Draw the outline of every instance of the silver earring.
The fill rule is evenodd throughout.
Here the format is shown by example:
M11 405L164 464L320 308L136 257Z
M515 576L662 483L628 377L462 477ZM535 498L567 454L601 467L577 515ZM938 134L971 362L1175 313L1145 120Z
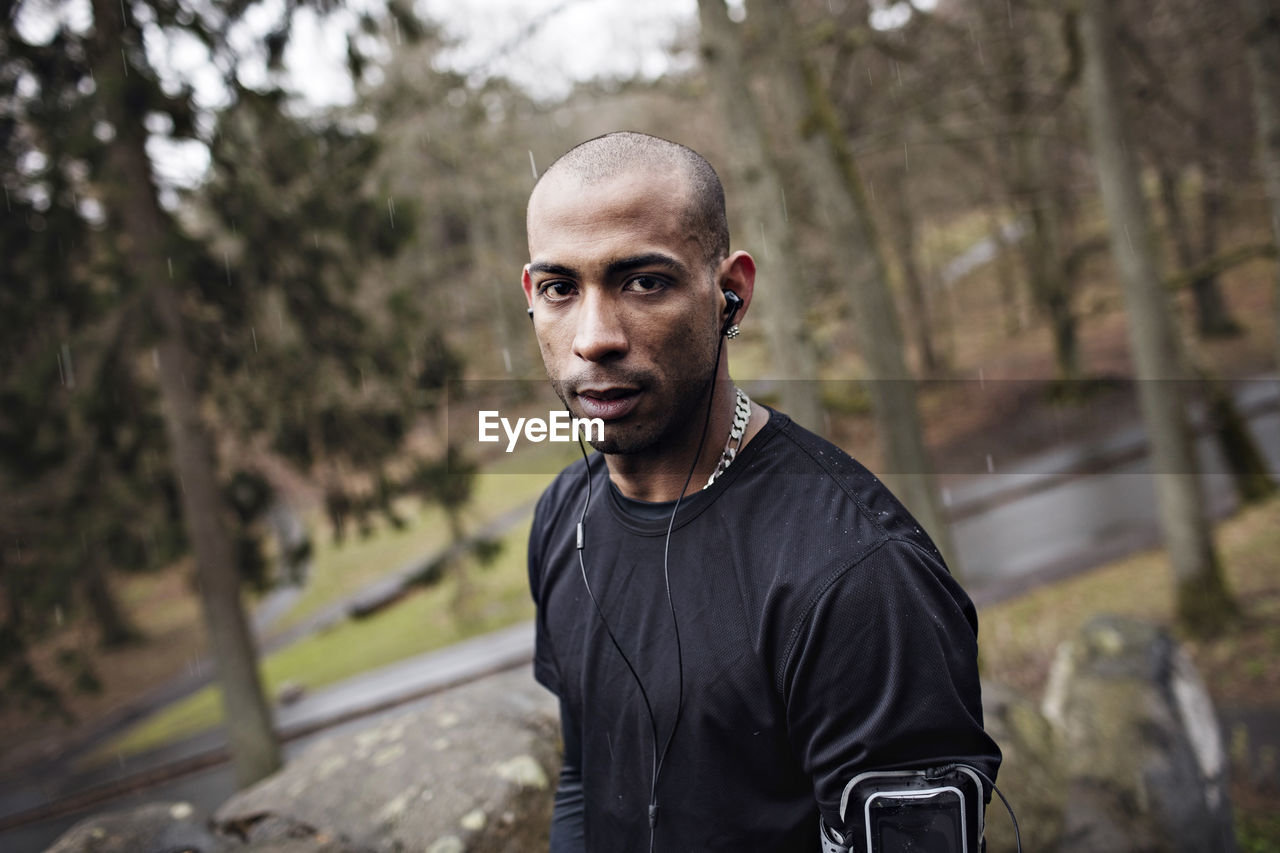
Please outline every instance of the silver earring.
M738 324L732 324L726 332L725 335L728 339L733 339L739 336L740 332L740 328Z

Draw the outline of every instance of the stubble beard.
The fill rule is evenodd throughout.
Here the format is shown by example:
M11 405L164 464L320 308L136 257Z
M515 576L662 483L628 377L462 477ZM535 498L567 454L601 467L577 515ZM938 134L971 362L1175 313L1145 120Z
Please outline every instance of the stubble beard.
M625 456L639 456L677 445L686 433L700 431L705 413L707 395L713 393L712 382L717 366L715 349L703 354L693 379L669 379L661 383L671 390L666 401L642 400L650 410L641 414L633 414L616 422L605 422L603 440L589 440L590 445L600 453ZM570 403L576 381L551 378L554 391L573 417L583 417ZM637 384L647 396L652 395L655 383L648 374L617 376L626 384ZM651 410L656 403L660 411Z

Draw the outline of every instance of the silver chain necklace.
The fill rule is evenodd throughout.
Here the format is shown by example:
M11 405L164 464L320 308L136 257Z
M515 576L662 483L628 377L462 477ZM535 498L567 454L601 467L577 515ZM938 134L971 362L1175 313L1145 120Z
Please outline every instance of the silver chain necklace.
M729 436L719 460L703 489L710 487L723 472L731 465L742 445L746 427L750 417L750 401L746 393L739 388L735 387L736 401L733 421Z

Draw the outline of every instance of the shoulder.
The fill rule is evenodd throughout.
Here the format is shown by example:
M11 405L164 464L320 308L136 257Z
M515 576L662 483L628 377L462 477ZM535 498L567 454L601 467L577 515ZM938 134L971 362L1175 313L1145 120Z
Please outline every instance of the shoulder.
M596 453L589 462L581 459L564 468L544 490L536 503L528 543L528 564L531 583L537 599L544 553L549 551L550 538L556 531L571 530L577 522L586 498L588 487L588 470L595 476L601 463Z
M543 491L536 504L534 516L534 527L553 521L556 516L571 509L571 505L575 499L581 500L585 496L587 484L588 459L579 459L562 470ZM593 472L595 465L590 465ZM591 461L595 462L594 456Z
M961 626L970 621L968 599L950 576L936 547L904 506L881 480L839 447L790 421L785 415L773 413L768 430L762 431L716 485L723 489L710 514L713 526L728 531L726 551L739 557L732 561L735 581L749 613L759 614L763 646L781 686L787 668L796 662L795 649L826 626L885 624L883 618L871 616L897 608L920 615L942 609Z
M761 432L762 443L741 475L745 500L735 502L740 511L748 505L756 507L753 514L777 533L808 536L815 541L838 541L845 566L861 554L867 554L888 540L902 540L940 560L939 552L915 519L884 482L841 448L790 420L786 415L772 411L769 432Z

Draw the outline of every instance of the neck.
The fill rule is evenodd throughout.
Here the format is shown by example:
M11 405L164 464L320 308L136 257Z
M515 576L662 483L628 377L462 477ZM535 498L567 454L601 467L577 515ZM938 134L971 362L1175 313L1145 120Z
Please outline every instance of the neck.
M736 400L734 383L727 378L716 382L712 390L710 418L703 438L703 423L707 416L705 395L700 401L686 429L676 440L663 442L664 447L643 453L622 455L610 454L605 456L611 479L621 492L629 498L653 502L669 501L698 492L717 465L731 428Z

